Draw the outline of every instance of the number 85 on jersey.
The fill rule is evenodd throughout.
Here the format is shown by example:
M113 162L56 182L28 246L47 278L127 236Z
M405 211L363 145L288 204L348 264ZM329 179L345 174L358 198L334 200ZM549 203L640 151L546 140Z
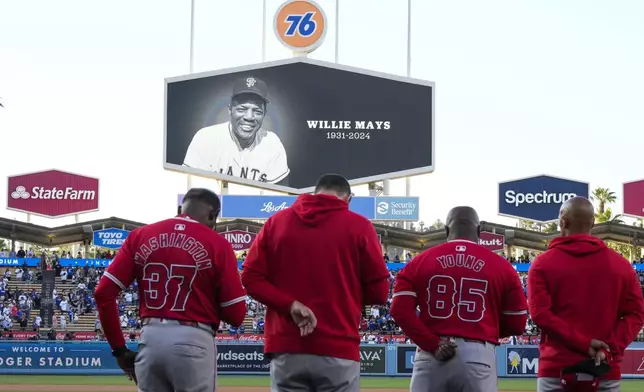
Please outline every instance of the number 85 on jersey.
M315 2L311 0L289 0L282 4L278 9L274 18L274 31L276 36L281 43L292 51L300 53L310 53L320 46L323 42L326 34L327 26L327 19L323 9Z

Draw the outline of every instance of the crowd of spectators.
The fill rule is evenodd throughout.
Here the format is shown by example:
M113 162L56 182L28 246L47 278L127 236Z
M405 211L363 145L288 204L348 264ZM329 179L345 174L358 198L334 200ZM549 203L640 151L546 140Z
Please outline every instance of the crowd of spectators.
M38 331L45 326L38 312L34 315L32 311L40 308L40 295L37 289L24 290L15 282L32 283L40 283L42 279L42 269L53 270L61 283L65 284L54 289L53 296L55 302L53 322L50 327L65 331L70 326L78 322L80 316L87 315L93 317L94 323L93 330L100 334L101 326L96 316L96 306L93 294L94 290L101 278L104 269L86 266L64 267L60 265L60 258L72 258L70 252L63 253L53 252L40 267L30 267L25 264L15 268L6 268L0 275L0 328L4 330ZM402 332L390 315L391 294L395 277L398 271L391 271L389 301L383 306L365 307L358 327L365 343L384 343L393 335L402 336ZM138 288L136 282L121 294L118 307L123 330L131 333L141 328L141 321L138 310L139 298ZM265 306L250 298L247 301L249 323L236 328L221 322L218 333L230 335L249 334L262 334L264 330ZM530 337L538 338L540 331L528 317L525 336L510 338L515 342L534 342ZM11 257L13 252L17 258L36 257L32 249L25 250L21 248L16 252L0 251L0 257ZM403 257L396 255L392 259L385 253L384 260L389 263L407 263L414 257L410 252ZM531 256L509 257L508 262L523 264L531 261ZM527 295L527 273L519 273L526 297ZM97 258L112 259L116 254L109 251L97 254ZM644 288L644 271L637 272L640 282ZM644 257L633 262L635 264L644 264ZM75 258L83 258L79 252ZM241 261L245 258L245 253L240 256Z

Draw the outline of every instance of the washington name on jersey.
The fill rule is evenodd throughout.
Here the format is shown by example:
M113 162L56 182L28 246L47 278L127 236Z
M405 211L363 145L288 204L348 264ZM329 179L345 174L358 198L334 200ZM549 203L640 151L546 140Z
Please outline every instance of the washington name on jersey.
M208 269L212 267L212 261L210 256L204 245L193 237L182 233L171 232L171 233L164 232L149 238L146 242L141 244L135 252L134 260L136 264L144 265L147 260L152 253L160 249L173 248L185 251L191 256L198 270Z
M290 171L288 167L286 152L278 136L274 133L262 128L258 130L253 144L247 148L242 148L239 144L229 122L200 129L195 135L189 147L184 160L184 165L193 168L261 182L276 183L287 177Z

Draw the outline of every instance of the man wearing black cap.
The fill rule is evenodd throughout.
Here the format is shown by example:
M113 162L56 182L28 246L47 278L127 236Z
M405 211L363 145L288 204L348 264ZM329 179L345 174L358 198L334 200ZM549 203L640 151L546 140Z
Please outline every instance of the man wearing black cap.
M274 133L261 127L265 118L268 102L268 93L266 83L252 76L239 79L235 82L229 107L230 121L203 128L195 134L184 159L184 166L207 171L212 171L227 175L260 182L275 183L283 181L289 174L286 152L278 136Z

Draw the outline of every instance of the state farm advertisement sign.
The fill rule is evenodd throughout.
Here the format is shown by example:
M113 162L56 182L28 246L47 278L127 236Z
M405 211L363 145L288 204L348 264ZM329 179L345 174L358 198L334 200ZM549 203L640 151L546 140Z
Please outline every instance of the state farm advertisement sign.
M494 252L500 252L504 250L504 246L505 244L504 239L504 235L487 232L481 232L480 235L479 244Z
M88 212L99 211L99 179L56 170L45 171L7 177L7 208L13 210L54 218Z
M234 230L221 233L232 246L235 251L240 251L249 249L254 241L257 235L258 234L254 233L238 230Z

